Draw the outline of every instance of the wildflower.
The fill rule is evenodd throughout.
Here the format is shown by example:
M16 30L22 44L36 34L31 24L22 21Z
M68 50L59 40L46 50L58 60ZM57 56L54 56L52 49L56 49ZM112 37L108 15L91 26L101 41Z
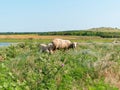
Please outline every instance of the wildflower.
M64 64L60 65L63 67L64 67Z

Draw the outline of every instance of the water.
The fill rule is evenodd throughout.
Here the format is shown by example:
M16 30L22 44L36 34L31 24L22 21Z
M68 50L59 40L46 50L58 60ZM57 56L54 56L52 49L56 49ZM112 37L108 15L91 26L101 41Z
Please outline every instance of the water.
M13 43L5 42L0 42L0 47L8 46L12 44Z

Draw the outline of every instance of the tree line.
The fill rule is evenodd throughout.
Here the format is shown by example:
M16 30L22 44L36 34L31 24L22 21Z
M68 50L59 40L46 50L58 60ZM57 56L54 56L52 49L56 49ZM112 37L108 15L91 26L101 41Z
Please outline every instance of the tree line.
M60 32L50 32L38 33L38 35L69 35L82 36L99 36L105 38L120 38L120 32L106 32L92 31L64 31Z
M79 30L65 31L60 31L46 32L1 32L0 35L23 35L28 34L43 35L62 35L66 36L64 35L68 36L66 35L82 36L99 36L105 38L120 38L120 29L116 28L107 28L101 27L103 28L94 28L86 30ZM116 30L118 31L115 31Z

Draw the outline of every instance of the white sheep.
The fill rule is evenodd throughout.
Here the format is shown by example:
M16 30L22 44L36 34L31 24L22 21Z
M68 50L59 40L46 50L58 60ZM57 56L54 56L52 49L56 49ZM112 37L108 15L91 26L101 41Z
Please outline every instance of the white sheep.
M45 52L49 53L48 46L45 44L40 44L40 52Z
M65 50L71 48L76 48L77 43L76 42L72 42L69 40L57 39L55 39L52 41L54 48L53 50L60 49L64 49Z
M53 44L51 43L47 44L40 44L40 51L42 52L46 52L52 54L53 52Z
M49 43L48 42L47 47L49 51L49 53L51 53L52 55L54 47L53 43Z

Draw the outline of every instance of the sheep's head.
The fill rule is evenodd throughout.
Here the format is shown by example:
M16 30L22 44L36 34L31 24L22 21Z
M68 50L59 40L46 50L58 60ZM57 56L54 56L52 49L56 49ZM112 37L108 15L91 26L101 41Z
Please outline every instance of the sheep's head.
M77 46L77 42L73 42L73 48L76 48Z
M76 48L77 46L77 42L73 42L70 47L71 48Z
M49 43L47 46L49 50L53 50L54 46L53 43Z

